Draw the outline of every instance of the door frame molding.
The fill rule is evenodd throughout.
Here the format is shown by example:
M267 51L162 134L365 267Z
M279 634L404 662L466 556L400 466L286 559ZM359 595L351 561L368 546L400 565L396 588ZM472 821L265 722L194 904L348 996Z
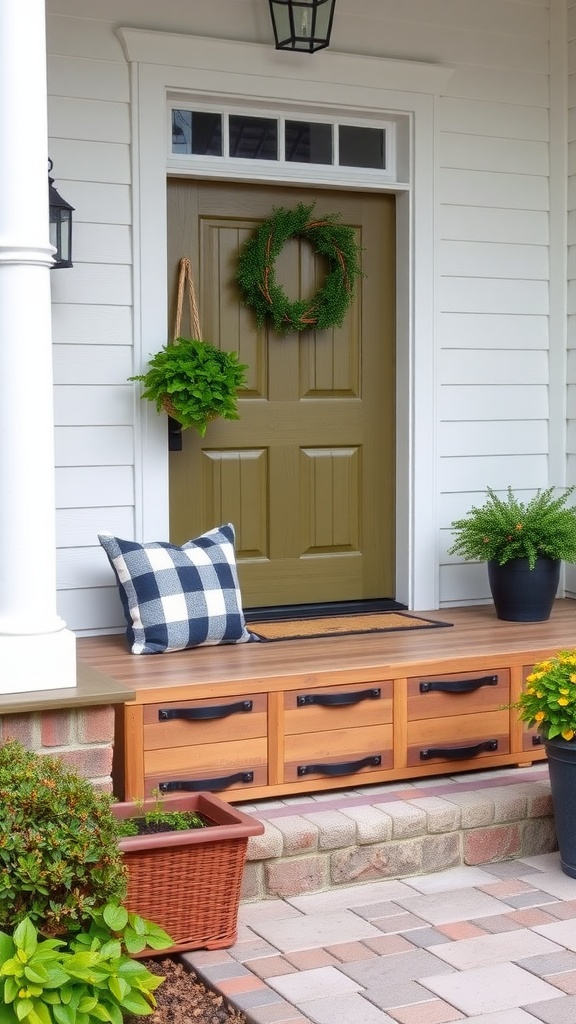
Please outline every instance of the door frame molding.
M396 598L413 610L439 607L438 535L436 506L437 458L436 432L435 227L434 186L436 166L434 141L436 97L446 91L453 67L324 51L314 56L279 53L269 46L123 28L117 31L131 69L134 328L134 363L137 373L166 339L167 281L166 181L169 167L167 100L173 94L225 103L227 98L241 99L246 104L289 107L301 111L315 97L314 108L379 121L393 117L403 126L404 151L397 155L402 181L384 181L381 190L397 194L397 271ZM168 451L165 419L135 393L135 533L142 540L168 537ZM342 180L342 187L352 187L353 182Z

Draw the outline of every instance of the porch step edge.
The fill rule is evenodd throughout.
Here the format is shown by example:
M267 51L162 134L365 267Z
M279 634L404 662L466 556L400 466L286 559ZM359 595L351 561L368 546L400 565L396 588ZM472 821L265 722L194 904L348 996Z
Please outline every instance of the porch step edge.
M249 838L242 893L242 901L289 897L349 885L430 873L461 865L477 865L553 852L557 847L549 780L545 779L472 790L451 792L438 796L419 796L411 799L357 802L324 809L320 801L286 807L286 814L267 819L266 812L258 813L258 808L251 806L250 813L264 821L265 834Z

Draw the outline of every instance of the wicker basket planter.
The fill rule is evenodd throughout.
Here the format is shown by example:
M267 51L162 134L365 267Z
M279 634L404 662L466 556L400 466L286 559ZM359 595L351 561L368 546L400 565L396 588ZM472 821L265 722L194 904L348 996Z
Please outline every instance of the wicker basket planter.
M237 918L248 836L264 833L263 823L209 793L200 792L184 796L167 797L162 803L162 810L198 811L213 824L204 828L126 837L119 844L124 856L129 878L126 902L127 908L162 926L174 940L174 946L165 952L181 952L194 949L213 949L229 947L235 942L237 933ZM126 802L113 805L114 814L121 819L142 816L142 805ZM144 810L153 809L157 801L144 801Z

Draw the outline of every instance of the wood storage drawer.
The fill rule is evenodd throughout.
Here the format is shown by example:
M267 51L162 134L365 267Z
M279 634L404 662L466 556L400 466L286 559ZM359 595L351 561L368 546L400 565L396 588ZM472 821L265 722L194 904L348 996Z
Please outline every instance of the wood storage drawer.
M497 710L510 701L510 673L508 668L498 668L474 672L452 673L438 673L433 676L429 675L408 679L408 721L474 714L486 711Z
M143 731L145 787L146 796L158 786L162 792L181 792L201 790L223 792L229 789L249 789L267 784L267 697L264 693L241 697L225 697L206 700L181 701L176 704L154 704L145 706Z
M474 767L473 761L480 757L484 762L487 758L509 753L510 749L509 734L509 713L505 710L466 714L456 719L452 716L408 722L408 751L407 766L412 767L454 762L457 770Z
M370 775L391 767L393 763L392 698L392 681L371 684L340 686L287 692L284 697L285 753L285 782L303 782L313 779L337 779L362 777L363 782L370 782Z

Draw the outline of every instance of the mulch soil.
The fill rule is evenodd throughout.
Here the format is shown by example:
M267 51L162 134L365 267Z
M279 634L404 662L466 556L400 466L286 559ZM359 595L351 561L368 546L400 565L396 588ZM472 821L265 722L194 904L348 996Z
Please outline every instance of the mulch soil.
M125 1017L126 1024L140 1024L145 1020L153 1024L247 1024L245 1016L230 1006L224 997L205 987L193 972L187 971L180 962L170 958L145 960L141 962L152 972L166 978L155 992L158 1007L150 1017Z

